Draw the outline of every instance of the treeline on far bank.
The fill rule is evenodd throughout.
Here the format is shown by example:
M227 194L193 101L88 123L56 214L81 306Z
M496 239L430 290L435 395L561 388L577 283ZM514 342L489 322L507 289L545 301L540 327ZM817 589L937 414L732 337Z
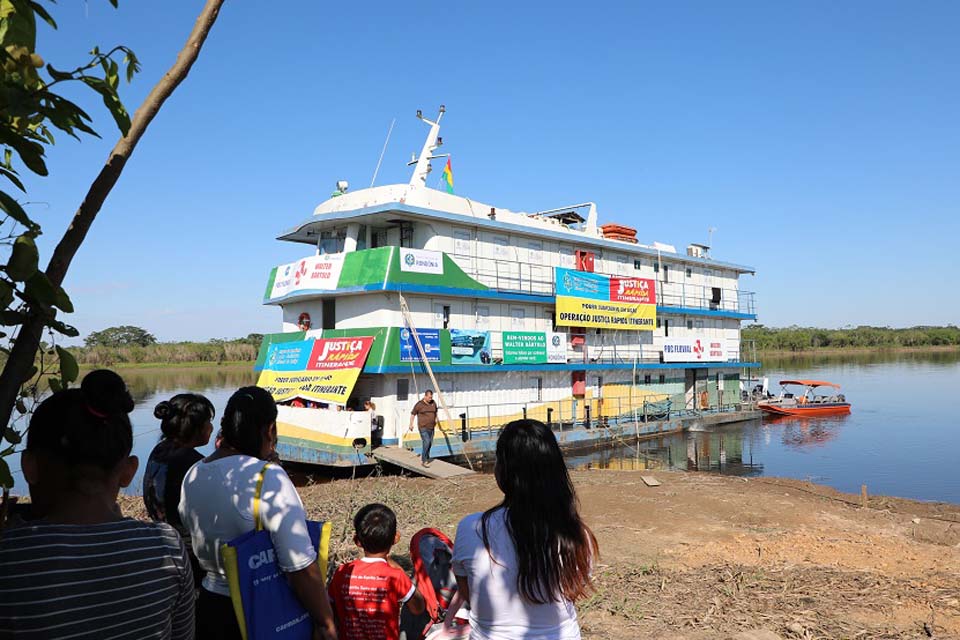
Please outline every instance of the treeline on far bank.
M110 328L90 334L84 341L86 346L70 348L80 365L101 366L131 365L154 363L174 364L240 362L254 362L264 335L250 333L246 338L228 339L214 339L204 342L158 342L153 335L138 327L124 326Z
M749 341L754 341L757 351L807 351L823 349L911 348L960 346L960 328L952 325L941 327L920 326L908 328L898 328L862 326L853 328L827 329L794 326L782 328L767 327L763 325L749 325L741 330L741 340L745 347Z

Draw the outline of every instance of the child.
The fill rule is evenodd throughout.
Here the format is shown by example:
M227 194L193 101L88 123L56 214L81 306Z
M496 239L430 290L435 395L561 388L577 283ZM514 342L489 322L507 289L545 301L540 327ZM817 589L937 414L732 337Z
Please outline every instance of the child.
M364 552L364 557L340 566L335 573L328 590L336 611L339 640L398 640L400 604L406 603L411 613L418 614L425 610L425 600L401 568L388 557L391 547L400 540L395 513L385 505L374 503L360 509L354 519L355 534L354 541Z

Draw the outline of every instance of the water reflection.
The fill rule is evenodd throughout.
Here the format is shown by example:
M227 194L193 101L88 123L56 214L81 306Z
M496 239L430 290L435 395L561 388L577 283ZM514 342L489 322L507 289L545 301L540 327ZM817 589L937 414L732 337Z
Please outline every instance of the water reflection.
M768 424L782 427L781 440L785 446L797 448L816 446L823 446L838 436L843 425L849 415L842 415L816 418L810 417L780 416L764 418Z

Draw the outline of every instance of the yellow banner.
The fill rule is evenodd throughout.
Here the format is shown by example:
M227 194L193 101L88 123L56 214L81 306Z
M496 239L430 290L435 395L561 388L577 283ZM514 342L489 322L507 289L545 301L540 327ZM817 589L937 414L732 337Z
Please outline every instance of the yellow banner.
M329 403L345 404L349 397L361 372L361 367L321 371L300 370L296 371L262 371L257 384L271 393L275 401L279 402L296 397Z
M609 301L562 296L556 296L556 326L562 326L651 331L656 328L656 305Z

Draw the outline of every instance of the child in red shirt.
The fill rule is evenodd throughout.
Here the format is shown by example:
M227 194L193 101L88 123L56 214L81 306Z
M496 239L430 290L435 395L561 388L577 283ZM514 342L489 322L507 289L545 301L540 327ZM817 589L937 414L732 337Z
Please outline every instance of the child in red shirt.
M425 601L404 571L389 556L390 548L400 540L395 513L385 505L374 503L360 509L354 519L355 534L354 541L364 552L364 557L341 566L337 569L329 587L329 593L336 614L339 640L399 640L399 623L400 605L405 602L411 613L418 614L425 610Z

